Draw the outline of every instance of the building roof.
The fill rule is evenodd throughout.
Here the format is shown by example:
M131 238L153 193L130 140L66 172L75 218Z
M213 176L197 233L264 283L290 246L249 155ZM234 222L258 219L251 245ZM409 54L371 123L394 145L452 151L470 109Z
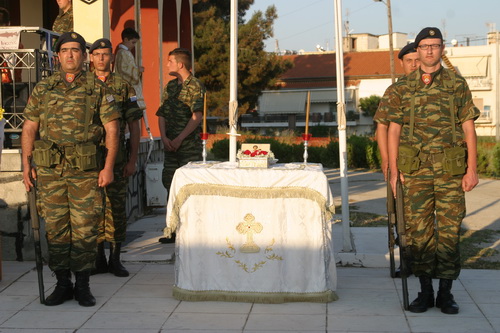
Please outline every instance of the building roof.
M336 85L336 65L335 52L329 53L294 55L283 56L294 63L294 67L283 74L280 78L278 84L283 88L307 88L332 87ZM349 52L344 54L344 77L345 81L356 81L362 79L373 79L390 78L390 72L389 51L367 51L365 52ZM400 76L404 73L397 57L398 49L394 54L396 75Z

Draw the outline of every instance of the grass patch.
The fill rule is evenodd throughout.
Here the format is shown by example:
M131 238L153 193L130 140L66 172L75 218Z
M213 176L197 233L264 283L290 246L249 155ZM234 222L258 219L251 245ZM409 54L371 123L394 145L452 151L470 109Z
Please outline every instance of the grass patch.
M467 269L489 269L500 270L500 252L491 247L500 237L500 231L494 230L469 230L462 228L460 235L460 251L462 268ZM387 227L388 219L386 215L380 215L372 213L362 212L356 211L360 208L354 205L349 206L349 215L351 222L351 227ZM335 206L336 214L341 214L341 206Z
M461 233L460 251L461 255L462 268L479 269L500 269L500 255L499 251L489 246L497 241L500 236L500 231L494 230L467 230L462 228Z

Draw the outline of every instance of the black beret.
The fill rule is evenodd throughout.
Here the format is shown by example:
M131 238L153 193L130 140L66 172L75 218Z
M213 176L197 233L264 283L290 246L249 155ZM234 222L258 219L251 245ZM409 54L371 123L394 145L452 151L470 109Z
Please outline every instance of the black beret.
M407 54L411 53L416 52L415 43L412 42L403 47L400 51L398 55L399 60L400 59L404 59L402 58Z
M99 49L103 49L107 48L112 49L112 45L109 39L105 38L101 38L101 39L96 40L92 45L89 50L90 55L94 50Z
M422 29L416 37L414 42L416 46L418 46L421 40L428 38L438 38L442 40L443 40L443 37L441 32L438 28L434 27L427 27L423 29Z
M70 42L76 42L80 44L82 51L85 51L86 43L83 37L79 34L75 32L65 32L59 37L55 46L55 51L58 52L63 44Z

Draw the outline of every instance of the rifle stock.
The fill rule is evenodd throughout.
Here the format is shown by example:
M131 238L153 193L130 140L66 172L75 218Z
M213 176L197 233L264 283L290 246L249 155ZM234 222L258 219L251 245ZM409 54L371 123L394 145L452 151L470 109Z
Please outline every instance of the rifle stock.
M32 177L31 170L30 171L30 180L35 185L31 187L28 193L28 202L30 215L31 225L33 231L36 267L38 279L39 291L40 303L43 304L45 303L44 289L43 274L43 263L41 246L40 237L40 222L36 202L36 185L35 181Z
M408 273L407 264L408 254L405 223L404 214L404 196L403 187L400 178L400 174L398 173L396 189L396 201L397 229L399 241L400 256L401 274L402 285L403 303L404 309L407 310L409 309L409 301L407 281Z

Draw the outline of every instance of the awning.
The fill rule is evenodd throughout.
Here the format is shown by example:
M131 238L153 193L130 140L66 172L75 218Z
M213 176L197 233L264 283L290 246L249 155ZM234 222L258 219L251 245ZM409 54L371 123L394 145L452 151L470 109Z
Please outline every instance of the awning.
M469 57L451 57L449 58L452 64L458 71L461 76L466 77L486 77L488 68L489 58L488 56L471 56Z
M279 114L304 114L306 107L307 90L275 90L271 91L264 91L259 99L259 112L266 114L272 113ZM311 90L311 104L316 103L337 103L337 95L336 88L332 88L330 89L321 89ZM353 94L353 90L346 90L346 101L352 101Z

